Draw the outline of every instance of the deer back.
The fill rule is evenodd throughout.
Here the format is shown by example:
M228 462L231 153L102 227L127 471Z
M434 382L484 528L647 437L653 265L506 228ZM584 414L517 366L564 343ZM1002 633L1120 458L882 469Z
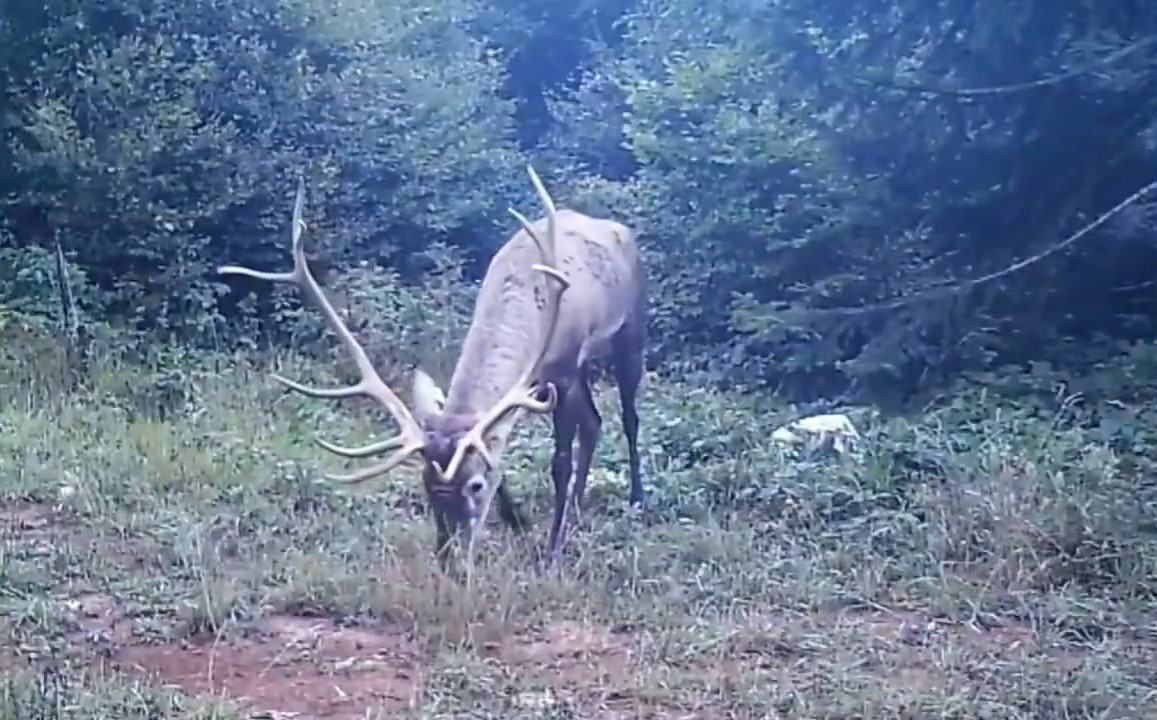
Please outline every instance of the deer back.
M628 227L615 221L591 217L574 210L562 209L557 212L557 268L571 284L562 295L557 328L541 365L540 380L569 379L569 375L586 361L606 356L612 337L642 309L643 279L634 235ZM532 267L542 261L537 245L525 230L519 230L493 256L476 299L473 318L447 394L447 412L469 414L488 406L507 390L537 353L544 326L547 282L552 282ZM545 217L531 224L535 233L544 238L547 230Z

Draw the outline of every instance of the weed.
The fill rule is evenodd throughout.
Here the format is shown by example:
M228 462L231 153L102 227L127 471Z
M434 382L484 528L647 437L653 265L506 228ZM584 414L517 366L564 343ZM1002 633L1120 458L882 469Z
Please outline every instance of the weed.
M401 470L373 493L353 493L320 480L320 464L337 463L310 443L313 433L365 437L391 431L362 404L331 406L283 394L265 378L269 363L298 378L319 373L302 359L180 356L179 366L166 368L164 401L149 368L98 357L88 382L53 395L50 382L25 386L15 366L0 398L0 627L5 636L0 718L314 717L319 718L974 718L1157 718L1157 535L1151 519L1156 502L1135 475L1148 464L1081 428L1013 409L972 405L967 422L939 409L920 418L873 421L860 459L794 460L767 439L784 412L747 400L651 377L643 410L650 511L640 520L625 512L624 449L618 433L603 433L592 479L592 502L558 575L536 572L533 554L545 537L548 445L545 424L525 421L511 444L505 478L539 524L522 540L495 526L486 538L470 588L443 577L431 560L432 528L422 513L418 479ZM599 400L610 417L616 394L603 391Z

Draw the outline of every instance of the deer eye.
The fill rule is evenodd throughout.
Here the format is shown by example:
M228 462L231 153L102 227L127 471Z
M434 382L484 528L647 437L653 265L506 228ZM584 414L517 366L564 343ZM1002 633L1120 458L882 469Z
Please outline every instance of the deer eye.
M483 492L486 488L486 480L482 477L474 477L467 482L465 488L470 495L477 495Z

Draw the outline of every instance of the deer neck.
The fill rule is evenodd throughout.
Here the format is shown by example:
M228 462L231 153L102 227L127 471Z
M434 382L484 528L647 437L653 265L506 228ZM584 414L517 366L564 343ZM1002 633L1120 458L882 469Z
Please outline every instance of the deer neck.
M535 304L531 278L524 274L509 274L501 285L502 293L487 293L484 286L447 392L446 412L467 414L486 413L515 384L525 367L536 356L541 333L538 309Z
M544 327L541 303L545 296L546 279L532 267L538 256L536 247L528 237L518 244L509 244L493 259L477 296L472 319L446 395L445 412L480 415L487 413L514 387L529 364L538 356ZM507 436L523 412L516 409L502 422L496 424L490 434L491 454L497 458L506 443Z
M508 352L503 348L510 347L488 337L472 344L468 335L464 350L447 392L446 412L478 417L493 407L518 378L520 364L514 361L525 359ZM492 459L499 460L504 453L510 431L523 411L515 410L503 421L495 424L487 437L487 443Z

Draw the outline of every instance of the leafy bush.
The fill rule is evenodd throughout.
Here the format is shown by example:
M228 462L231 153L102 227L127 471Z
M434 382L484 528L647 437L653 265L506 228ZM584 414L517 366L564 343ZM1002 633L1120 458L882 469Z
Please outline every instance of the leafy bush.
M498 96L503 66L455 20L481 11L469 0L433 11L412 4L344 3L336 13L329 4L252 0L239 6L111 0L75 7L62 0L50 8L51 26L38 14L18 15L6 29L10 40L25 32L40 39L15 45L22 53L10 62L16 131L7 135L16 181L24 188L10 214L24 242L45 246L56 236L108 297L108 308L141 324L201 337L224 328L217 300L225 288L210 272L221 261L268 267L286 261L289 202L296 174L304 171L310 186L309 220L320 236L312 251L337 263L356 257L376 261L409 254L437 239L486 237L516 192L527 195L512 137L512 104ZM91 28L81 44L76 28Z
M705 369L704 379L733 382L739 377L807 398L852 392L895 399L953 376L959 367L984 368L996 357L1035 357L1041 347L1089 331L1041 321L1040 287L1074 288L1078 269L1056 264L1001 278L972 293L968 279L996 272L1056 241L1096 184L1109 181L1112 163L1089 163L1083 175L1055 151L1080 141L1091 118L1121 131L1092 139L1100 158L1134 156L1155 108L1135 73L1154 59L1121 54L1112 91L1091 72L1074 71L1069 80L1089 95L1014 92L1027 57L1044 77L1118 55L1142 34L1128 19L1130 10L1110 14L1092 35L1037 5L979 17L955 2L931 7L875 1L851 10L846 3L782 2L656 3L643 0L625 14L620 37L603 44L572 90L561 91L552 106L559 125L549 145L590 207L630 219L643 233L655 279L656 335L664 358ZM1098 293L1111 287L1107 268L1128 263L1099 252L1088 260L1104 272ZM1024 194L1050 198L1025 208ZM1027 142L1024 127L1040 130Z
M419 365L444 385L448 382L470 319L476 289L464 279L464 262L460 254L443 245L435 245L425 253L432 266L420 284L404 282L399 272L365 263L332 274L326 292L361 342L378 370L387 381L408 388L410 369ZM317 309L302 304L296 291L281 293L273 319L294 347L314 355L325 352L347 376L356 379L356 371L347 354L328 331Z

